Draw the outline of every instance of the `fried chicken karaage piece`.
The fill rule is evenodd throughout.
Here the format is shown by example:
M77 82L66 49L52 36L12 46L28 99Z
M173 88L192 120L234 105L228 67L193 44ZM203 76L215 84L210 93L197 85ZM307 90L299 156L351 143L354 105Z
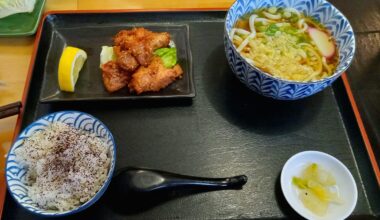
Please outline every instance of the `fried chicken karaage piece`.
M133 72L134 71L139 67L139 63L138 62L132 54L128 51L121 51L116 61L119 66L123 69L129 72Z
M178 78L182 77L183 71L179 64L175 65L173 68L169 69L164 66L160 57L154 57L148 67L140 66L138 70L133 74L128 86L130 89L138 94L149 91L158 91L164 88L170 84Z
M166 32L156 33L148 30L144 28L134 28L131 30L123 30L117 33L114 38L114 42L115 46L119 46L121 51L126 50L130 52L137 60L141 65L145 67L149 65L153 57L153 51L156 49L168 46L170 41L170 34Z
M123 88L128 85L129 80L130 78L130 74L119 67L117 63L113 61L110 61L102 65L101 70L102 68L102 74L103 82L105 87L108 92L114 92Z

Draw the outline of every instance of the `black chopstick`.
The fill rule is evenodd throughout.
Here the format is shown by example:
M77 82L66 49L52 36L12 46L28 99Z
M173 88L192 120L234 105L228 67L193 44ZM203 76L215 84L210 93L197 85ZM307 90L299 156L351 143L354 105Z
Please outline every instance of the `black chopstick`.
M0 119L15 115L19 114L22 106L22 104L19 100L18 102L16 102L3 106L0 107Z

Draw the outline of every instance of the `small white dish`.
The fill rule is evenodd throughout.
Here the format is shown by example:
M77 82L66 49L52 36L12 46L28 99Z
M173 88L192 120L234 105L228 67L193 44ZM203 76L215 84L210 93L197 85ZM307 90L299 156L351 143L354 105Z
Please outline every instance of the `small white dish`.
M334 157L326 153L315 151L305 151L294 155L286 162L282 170L281 177L281 188L286 199L292 208L304 218L312 220L338 220L347 218L353 211L357 202L357 187L353 176L344 164ZM335 178L337 185L338 194L342 200L342 204L335 204L331 203L328 208L327 213L323 216L318 216L305 207L298 196L298 189L292 183L292 178L295 176L300 176L305 167L312 163L317 163L322 168L330 172Z

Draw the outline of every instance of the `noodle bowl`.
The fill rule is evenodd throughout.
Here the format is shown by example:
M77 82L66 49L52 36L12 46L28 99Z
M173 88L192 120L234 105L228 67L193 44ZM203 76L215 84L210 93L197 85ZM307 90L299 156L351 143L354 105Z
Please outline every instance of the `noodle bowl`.
M283 8L271 7L257 9L252 12L242 16L235 24L229 33L229 37L236 49L240 54L248 63L277 78L293 81L304 82L316 81L333 75L338 63L339 59L335 41L328 32L324 26L311 17L308 17L294 8Z
M354 32L347 18L336 8L330 3L325 0L299 0L295 1L279 0L236 0L228 10L225 21L224 38L224 43L227 60L232 71L239 80L250 89L264 96L282 100L294 100L304 98L323 90L329 86L351 65L355 52L355 39ZM263 66L259 66L253 57L244 57L242 53L249 54L245 50L256 42L250 43L252 39L259 38L263 34L274 35L267 38L273 38L279 35L278 31L293 33L293 28L299 31L305 30L304 35L314 40L315 45L300 37L296 42L299 47L306 48L303 54L297 46L291 49L299 52L297 58L292 59L287 58L285 63L288 67L283 69L282 75L274 75L270 70L273 66L262 62ZM295 76L300 73L291 74L290 62L294 62L294 60L304 58L305 54L310 57L312 71L318 72L318 68L322 68L322 73L316 76L306 75ZM270 46L266 56L270 57L265 61L277 64L272 60L282 54L278 49L274 50ZM240 46L239 42L234 42L234 39L242 42L251 35L250 39L246 46L242 48L240 52L236 49ZM312 59L313 51L322 56L320 61ZM250 49L249 53L257 56L264 51ZM255 18L250 16L260 9L266 9L266 13L259 13ZM285 18L295 17L290 28ZM252 32L249 24L249 18L254 21L255 28ZM323 61L330 65L336 61L335 65L329 66L329 71ZM313 48L309 48L300 43L309 43ZM278 20L278 10L282 15ZM246 21L238 24L238 19ZM285 48L290 47L289 43L285 44ZM277 7L277 10L273 9L269 10L273 6ZM288 53L292 51L281 49ZM289 36L281 36L286 38Z

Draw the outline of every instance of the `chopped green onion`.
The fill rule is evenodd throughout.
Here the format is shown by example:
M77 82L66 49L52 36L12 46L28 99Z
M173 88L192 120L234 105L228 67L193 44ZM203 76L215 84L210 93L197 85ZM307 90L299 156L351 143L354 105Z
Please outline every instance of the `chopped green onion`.
M284 26L280 28L282 29L281 30L286 33L292 35L297 35L298 31L298 29L292 26Z
M286 10L283 14L285 18L290 18L291 17L291 13L287 11Z
M277 8L275 7L270 7L268 10L269 13L274 14L277 12Z
M295 23L299 20L298 16L292 13L292 18L291 16L290 20L291 23ZM293 15L294 15L294 16L293 17Z
M259 32L265 32L267 30L267 26L258 26L257 29Z
M266 28L265 34L269 36L274 36L277 31L279 31L279 27L278 26L274 24L270 24L267 29Z

